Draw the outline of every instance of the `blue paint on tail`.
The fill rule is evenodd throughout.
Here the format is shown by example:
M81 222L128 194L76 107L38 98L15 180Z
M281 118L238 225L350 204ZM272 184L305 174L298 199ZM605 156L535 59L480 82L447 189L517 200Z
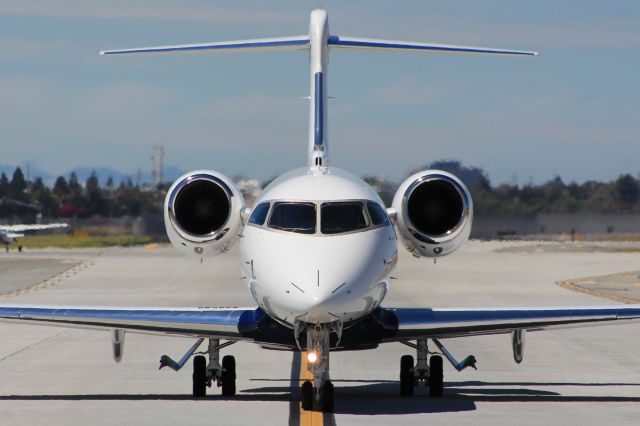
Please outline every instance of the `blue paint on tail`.
M314 124L314 145L317 147L323 146L324 142L323 128L324 128L324 112L323 77L323 72L319 72L315 74L315 101Z

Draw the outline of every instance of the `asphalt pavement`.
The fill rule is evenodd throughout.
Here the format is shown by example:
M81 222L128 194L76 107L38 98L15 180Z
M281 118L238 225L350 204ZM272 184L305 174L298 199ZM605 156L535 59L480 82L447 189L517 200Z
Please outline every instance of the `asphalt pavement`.
M367 425L442 424L567 425L638 424L640 417L640 324L527 333L523 364L513 362L508 335L443 340L456 356L476 355L479 369L460 372L445 364L445 395L441 398L429 398L425 389L419 389L414 397L399 397L399 356L413 352L401 344L386 344L375 350L331 354L331 375L336 388L335 414L311 417L301 411L296 397L301 363L298 353L263 350L249 343L238 343L222 351L237 357L238 397L224 399L215 388L204 401L191 398L191 370L189 365L179 372L158 368L161 354L179 358L192 343L193 339L127 334L123 361L118 365L112 360L110 333L8 323L0 325L0 425L141 425L314 424ZM0 302L74 305L183 306L254 306L241 281L238 261L233 253L200 264L179 255L171 246L70 250L47 249L8 253L0 261ZM479 307L496 306L550 306L614 304L619 302L557 284L566 281L591 277L600 289L614 284L601 277L613 276L635 290L640 264L640 253L630 250L586 250L579 245L558 250L557 243L471 241L458 252L435 263L402 253L385 306ZM616 287L613 292L633 295Z

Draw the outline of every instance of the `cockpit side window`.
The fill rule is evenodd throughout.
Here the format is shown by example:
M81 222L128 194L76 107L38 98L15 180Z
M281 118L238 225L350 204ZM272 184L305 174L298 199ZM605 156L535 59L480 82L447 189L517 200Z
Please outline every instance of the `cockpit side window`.
M314 234L316 231L316 205L312 203L292 202L276 202L273 207L268 224L270 228L292 232L307 234Z
M350 202L337 202L323 203L321 206L321 232L324 234L334 234L355 231L369 227L369 221L364 209L364 203L357 201Z
M376 203L371 202L367 202L367 207L373 226L381 225L389 223L389 218L385 211L381 206Z
M270 204L267 202L264 203L261 203L255 207L248 221L251 224L259 225L263 225L269 212Z

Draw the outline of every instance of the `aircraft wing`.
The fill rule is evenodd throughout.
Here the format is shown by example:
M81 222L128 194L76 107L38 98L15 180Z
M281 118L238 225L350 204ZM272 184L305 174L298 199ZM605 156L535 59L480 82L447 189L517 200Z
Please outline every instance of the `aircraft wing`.
M551 329L602 325L613 321L626 322L640 319L640 305L615 305L611 306L581 307L484 308L450 309L415 308L383 308L379 318L384 328L391 332L382 340L387 342L434 337L439 338L508 333L515 330L537 331Z
M35 306L0 304L0 321L6 321L87 329L120 329L139 333L223 338L233 340L250 339L250 335L255 331L264 315L261 310L254 308L175 308L95 307Z
M20 232L40 230L50 229L63 228L69 225L65 223L52 223L50 224L29 224L7 225L0 225L0 231L21 233Z

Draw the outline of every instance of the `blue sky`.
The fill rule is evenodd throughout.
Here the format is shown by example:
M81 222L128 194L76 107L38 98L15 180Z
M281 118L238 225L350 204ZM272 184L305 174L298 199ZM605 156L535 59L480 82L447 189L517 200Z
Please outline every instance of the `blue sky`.
M164 144L166 161L183 169L210 168L227 173L263 178L306 164L307 119L308 69L304 52L196 54L101 57L96 54L102 49L302 34L307 32L309 12L318 5L327 9L333 34L538 50L538 58L347 51L334 52L331 57L329 131L333 164L360 174L374 174L399 179L411 169L437 159L455 158L488 171L493 182L541 182L559 174L565 181L610 180L622 173L640 173L640 3L632 1L447 1L325 1L235 2L154 0L136 1L38 1L2 0L0 8L0 163L24 165L28 161L39 169L58 174L77 166L108 166L126 172L149 167L153 144Z

